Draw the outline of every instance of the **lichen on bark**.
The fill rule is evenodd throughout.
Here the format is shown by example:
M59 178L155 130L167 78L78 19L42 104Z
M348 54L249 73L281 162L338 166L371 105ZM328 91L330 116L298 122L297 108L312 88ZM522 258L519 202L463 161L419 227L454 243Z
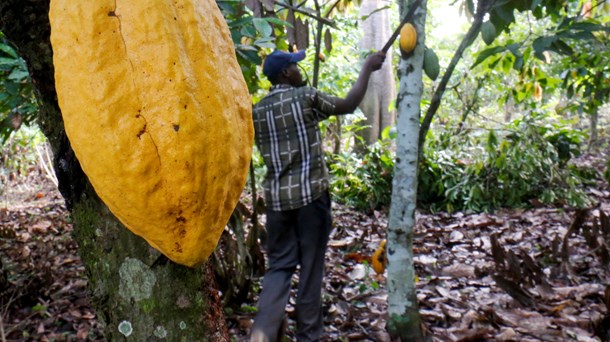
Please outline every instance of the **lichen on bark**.
M157 280L155 275L146 264L137 259L127 257L121 265L119 272L120 283L119 286L119 295L126 300L132 299L138 302L151 297L153 289Z
M203 284L206 277L203 267L194 269L175 264L165 258L142 239L123 227L101 203L93 192L86 192L82 199L74 208L75 236L89 276L92 297L103 316L102 317L108 326L106 333L109 340L126 337L120 332L119 323L130 322L132 329L129 340L198 340L203 341L207 340L205 313L209 305Z

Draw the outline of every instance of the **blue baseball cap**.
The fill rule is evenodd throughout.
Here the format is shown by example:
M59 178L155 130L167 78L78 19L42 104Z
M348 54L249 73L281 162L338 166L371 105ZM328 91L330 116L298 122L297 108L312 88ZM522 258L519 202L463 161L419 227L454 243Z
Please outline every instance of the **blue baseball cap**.
M275 50L275 51L266 57L263 66L263 72L267 78L272 78L277 76L281 71L285 67L289 64L293 63L297 63L305 58L305 50L298 51L293 53L284 52L279 50Z

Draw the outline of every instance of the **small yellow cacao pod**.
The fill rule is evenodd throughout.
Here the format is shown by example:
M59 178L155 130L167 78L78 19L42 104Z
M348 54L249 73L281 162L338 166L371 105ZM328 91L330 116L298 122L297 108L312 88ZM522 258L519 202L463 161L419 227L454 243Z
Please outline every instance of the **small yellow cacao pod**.
M385 246L386 246L386 241L385 239L381 241L379 246L376 250L371 258L371 263L373 268L377 274L382 274L385 270L387 262Z
M176 263L192 267L205 261L212 252L243 190L249 166L253 136L250 95L238 64L227 25L214 0L173 0L137 1L93 0L51 0L49 13L57 95L67 135L82 168L96 192L111 211L125 226Z
M542 88L538 82L535 82L534 89L534 98L536 102L538 102L542 100L543 89Z
M402 27L400 31L400 48L403 52L407 54L411 53L414 49L416 45L417 41L417 33L414 26L410 23L405 23Z

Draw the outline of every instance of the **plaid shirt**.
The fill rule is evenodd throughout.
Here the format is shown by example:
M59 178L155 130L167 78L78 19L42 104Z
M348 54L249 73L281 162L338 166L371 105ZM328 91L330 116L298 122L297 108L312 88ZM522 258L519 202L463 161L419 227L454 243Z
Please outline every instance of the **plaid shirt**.
M285 211L302 207L317 199L328 187L328 173L324 159L322 141L318 123L334 113L336 98L325 94L311 87L296 87L280 84L272 87L268 95L253 107L253 115L256 143L267 167L267 172L264 184L267 206L274 211Z

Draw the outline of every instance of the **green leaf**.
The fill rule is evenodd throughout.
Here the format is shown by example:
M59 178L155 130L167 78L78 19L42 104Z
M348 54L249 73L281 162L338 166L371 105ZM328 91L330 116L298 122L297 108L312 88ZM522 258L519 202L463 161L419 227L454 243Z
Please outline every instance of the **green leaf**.
M260 18L253 18L253 24L257 31L264 37L270 37L273 31L272 27L267 20Z
M0 57L0 67L6 67L4 66L13 67L17 66L20 64L18 59L14 58L10 58Z
M489 151L495 151L496 148L498 143L498 139L496 134L494 130L490 130L488 135L487 138L487 147Z
M29 73L25 70L19 69L15 69L8 75L8 79L18 81L25 80L29 77Z
M561 39L558 39L553 42L552 46L552 50L560 54L566 55L570 55L573 53L573 49Z
M554 42L558 39L557 38L556 36L552 36L548 37L540 37L534 40L532 44L533 47L535 52L534 53L535 57L539 59L544 61L545 59L543 52L549 50Z
M245 44L238 44L234 46L237 48L235 49L237 49L245 51L258 51L257 48L251 45Z
M513 12L514 12L514 6L510 4L512 3L508 3L502 6L494 7L494 11L497 16L503 21L507 23L512 23L515 19Z
M473 68L484 61L488 58L499 53L506 51L508 49L504 46L497 46L495 47L489 48L480 52L477 57L475 63L471 66L471 70Z
M595 37L592 32L587 30L583 31L570 30L568 31L564 31L557 34L558 37L570 39L587 40L591 39L595 39Z
M262 61L260 57L256 51L247 51L239 49L238 50L237 48L236 53L245 60L251 63L257 65L261 65Z
M491 21L487 21L482 24L481 29L481 36L486 45L490 45L494 40L496 36L496 29L494 25Z
M5 53L14 58L18 58L18 55L16 51L10 46L6 44L2 43L0 43L0 51L4 52Z
M38 304L32 307L33 312L34 311L46 311L47 309L47 307L41 304Z
M256 41L253 44L261 48L274 49L276 46L276 44L268 39L260 39Z
M524 60L523 56L519 54L520 55L515 55L515 60L513 63L513 69L518 71L522 69L524 64Z
M502 69L504 73L508 74L513 66L514 64L513 57L510 55L506 55L505 58L502 59L501 68Z
M534 9L535 11L538 7L542 2L542 0L535 0L531 2L530 10L534 11Z
M277 25L284 26L288 27L293 28L293 25L288 22L275 17L267 17L261 18L269 23Z
M245 25L240 28L240 33L242 36L251 37L255 37L256 35L257 30L254 27L254 26Z

